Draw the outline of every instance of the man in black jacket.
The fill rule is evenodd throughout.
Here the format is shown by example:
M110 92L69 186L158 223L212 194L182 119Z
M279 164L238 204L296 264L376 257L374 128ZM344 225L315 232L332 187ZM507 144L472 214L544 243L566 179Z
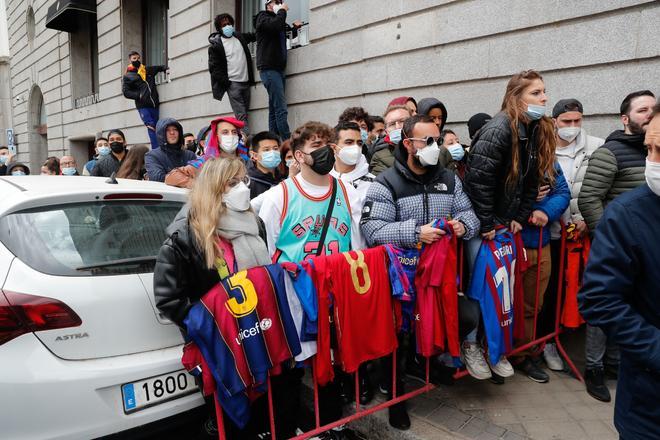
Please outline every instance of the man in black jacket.
M265 11L260 11L255 18L255 22L257 46L257 67L260 72L260 77L269 96L269 131L276 133L284 140L290 138L290 131L287 118L288 114L287 105L285 97L285 71L287 58L286 37L286 32L292 30L295 34L301 25L300 21L295 21L292 28L286 22L288 5L278 0L265 0Z
M244 131L248 133L248 112L250 100L250 88L255 82L251 55L247 44L256 41L256 35L252 33L241 34L234 29L234 18L226 13L215 16L214 23L216 31L209 36L208 61L213 97L218 100L222 100L226 92L235 117L245 123Z
M280 151L281 141L277 135L267 131L263 131L253 136L250 152L251 159L248 163L248 176L250 179L250 199L253 199L277 184L283 180L283 176L280 174L278 166L281 161Z
M111 153L104 156L100 156L90 174L91 176L104 177L110 177L112 174L117 172L126 154L126 142L125 137L122 131L118 129L109 130L107 137L111 151Z
M156 131L160 148L147 153L145 157L145 166L149 180L154 181L164 182L167 174L175 168L185 166L188 162L197 158L196 154L183 147L183 130L181 124L173 118L166 118L158 121Z
M129 64L122 80L122 91L124 96L129 99L133 99L139 114L147 129L151 144L152 149L158 149L158 144L155 131L155 127L159 117L159 98L155 81L155 75L160 72L164 72L168 70L168 66L146 66L141 63L141 55L137 52L133 51L129 53Z

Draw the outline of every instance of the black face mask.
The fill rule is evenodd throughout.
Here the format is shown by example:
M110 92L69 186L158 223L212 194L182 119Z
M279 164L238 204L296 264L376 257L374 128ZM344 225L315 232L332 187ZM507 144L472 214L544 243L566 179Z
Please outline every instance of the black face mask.
M185 145L186 149L193 152L196 153L198 148L198 144L197 141L193 141Z
M112 152L117 154L123 152L125 148L124 144L120 142L113 142L109 144Z
M320 175L326 175L332 170L335 163L335 156L332 148L328 145L320 148L309 154L313 160L313 164L311 165L311 169L315 172Z
M137 70L141 66L141 62L138 60L139 61L135 61L131 62L132 66L136 68Z

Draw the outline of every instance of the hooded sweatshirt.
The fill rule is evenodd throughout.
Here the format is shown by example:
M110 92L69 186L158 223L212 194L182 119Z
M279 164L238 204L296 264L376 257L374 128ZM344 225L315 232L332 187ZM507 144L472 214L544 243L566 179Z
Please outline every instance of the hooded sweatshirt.
M29 167L25 164L20 162L15 162L13 163L12 163L7 166L6 175L8 175L8 176L12 174L12 170L18 166L24 167L26 171L26 175L29 175L30 173Z
M420 115L428 115L431 109L435 108L439 108L442 112L443 116L442 119L442 123L440 127L439 127L441 132L444 129L448 116L446 108L444 104L440 101L435 98L424 98L419 101L417 108Z
M149 180L154 181L164 182L167 174L175 168L185 166L187 162L196 159L196 155L192 152L186 149L182 149L183 145L183 130L181 124L173 118L165 118L158 121L156 128L156 132L159 149L150 151L145 157L145 166ZM178 139L176 144L168 144L166 137L166 128L173 125L177 130L179 134Z
M364 202L368 188L374 180L375 176L369 172L369 164L364 155L360 155L357 163L353 171L346 173L339 173L334 167L330 172L331 176L338 178L354 187L359 195L360 207L361 208Z

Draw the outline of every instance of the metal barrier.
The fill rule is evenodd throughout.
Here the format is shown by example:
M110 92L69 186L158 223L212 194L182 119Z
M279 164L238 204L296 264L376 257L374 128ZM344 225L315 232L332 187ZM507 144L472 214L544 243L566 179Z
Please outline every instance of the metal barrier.
M314 376L313 384L315 423L314 429L292 438L294 440L303 440L364 417L371 414L435 389L435 385L430 382L430 358L426 357L426 374L424 386L398 396L397 395L396 379L397 371L397 354L395 349L392 354L392 399L383 402L365 409L361 408L359 396L360 391L359 382L359 371L355 372L355 413L322 426L320 422L318 385ZM540 294L540 270L543 228L539 232L539 245L537 255L534 326L531 341L515 348L506 357L513 356L532 347L554 340L560 354L572 372L579 381L584 382L583 377L566 352L559 337L562 332L561 323L563 300L563 284L565 267L566 233L564 225L562 223L560 248L559 275L555 313L554 329L549 335L537 336L537 321L540 310L538 306ZM267 388L271 438L276 440L276 430L270 377L268 377ZM457 256L459 275L458 279L459 291L463 290L463 243L461 239L457 252ZM223 424L222 410L216 397L215 401L217 421L220 440L226 439ZM454 374L455 380L468 375L467 370L463 369Z

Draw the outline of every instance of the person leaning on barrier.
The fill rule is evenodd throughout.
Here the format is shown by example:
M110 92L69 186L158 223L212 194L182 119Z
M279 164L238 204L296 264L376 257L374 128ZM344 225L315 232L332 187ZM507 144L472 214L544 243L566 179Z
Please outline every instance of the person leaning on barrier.
M459 238L469 239L478 234L480 225L468 196L464 193L461 181L454 173L444 168L438 161L441 147L438 146L439 130L431 118L423 114L407 118L402 129L402 138L394 150L395 158L394 165L379 175L368 189L360 223L361 230L369 246L391 244L404 248L416 248L419 242L428 244L437 241L445 232L432 226L434 219L451 218L449 222ZM459 301L460 328L476 328L478 324L478 303L465 299ZM389 421L392 426L399 429L407 429L410 425L405 402L391 406L389 410ZM407 352L406 344L400 344L397 354L397 360L402 363L397 368L397 391L399 395L404 393L403 366L406 358L417 358ZM391 369L391 361L385 361L385 370ZM392 396L391 387L387 386L390 399ZM391 371L383 377L391 377Z
M145 166L149 180L160 182L164 182L166 177L169 172L176 168L184 166L190 161L198 157L192 152L183 147L183 130L181 124L173 118L166 118L158 121L156 128L156 132L158 143L160 148L150 151L145 158Z
M578 295L580 311L589 324L601 328L620 351L620 363L614 412L614 424L622 440L660 439L660 406L657 401L660 394L660 288L660 272L657 265L660 260L660 170L660 102L653 108L653 116L647 127L644 141L648 149L645 165L645 183L610 202L597 226L581 290Z
M542 76L534 70L527 70L512 76L507 85L500 112L476 133L469 152L464 184L481 224L480 236L465 244L471 274L483 239L493 240L498 225L506 226L514 234L520 232L530 216L538 193L539 182L549 176L554 176L555 139L553 122L545 116L545 107L547 100ZM471 375L481 379L492 378L491 371L501 377L511 376L514 372L504 357L495 365L489 365L484 358L482 349L477 342L476 327L462 346L462 356ZM520 365L528 376L541 370L532 362L524 362Z

